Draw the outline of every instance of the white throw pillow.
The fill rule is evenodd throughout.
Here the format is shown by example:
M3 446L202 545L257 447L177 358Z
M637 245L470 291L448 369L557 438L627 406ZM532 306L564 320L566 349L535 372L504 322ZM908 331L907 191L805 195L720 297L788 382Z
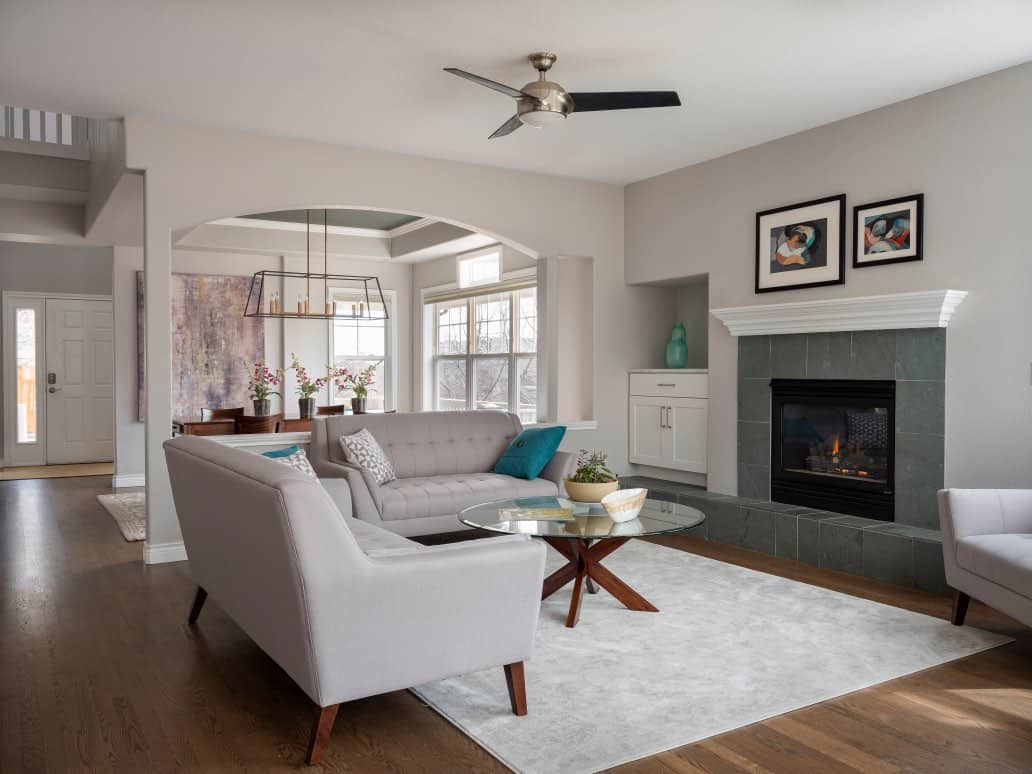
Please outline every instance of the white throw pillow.
M350 435L342 436L339 440L347 461L368 471L380 485L396 479L396 475L391 461L368 429L364 428Z
M263 455L283 464L287 465L312 478L317 478L317 474L311 464L304 449L294 447L295 451L286 454L268 453ZM291 452L288 449L282 451Z

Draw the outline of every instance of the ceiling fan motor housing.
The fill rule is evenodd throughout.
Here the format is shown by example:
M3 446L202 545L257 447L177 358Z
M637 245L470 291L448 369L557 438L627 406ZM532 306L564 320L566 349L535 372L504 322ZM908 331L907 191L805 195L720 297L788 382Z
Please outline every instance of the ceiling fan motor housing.
M572 111L574 106L572 98L559 84L545 80L529 82L520 90L531 97L523 97L517 100L517 112L521 120L528 125L539 126L557 122L559 118L564 118Z

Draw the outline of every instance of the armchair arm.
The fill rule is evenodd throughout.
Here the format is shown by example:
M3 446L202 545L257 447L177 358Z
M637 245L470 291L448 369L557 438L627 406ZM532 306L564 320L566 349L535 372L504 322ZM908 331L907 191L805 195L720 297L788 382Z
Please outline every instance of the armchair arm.
M394 690L528 659L533 649L545 563L546 545L525 536L482 539L371 559L361 579L355 579L345 588L331 575L323 579L326 585L312 591L322 602L313 644L320 662L334 665L324 672L324 705Z
M565 495L564 483L565 478L573 472L576 460L576 455L570 452L557 451L538 477L551 481L557 485L559 495Z
M339 478L346 479L351 491L351 500L354 517L367 521L376 522L381 521L382 501L380 486L368 471L351 463L340 463L327 460L313 461L312 463L317 475L322 479Z

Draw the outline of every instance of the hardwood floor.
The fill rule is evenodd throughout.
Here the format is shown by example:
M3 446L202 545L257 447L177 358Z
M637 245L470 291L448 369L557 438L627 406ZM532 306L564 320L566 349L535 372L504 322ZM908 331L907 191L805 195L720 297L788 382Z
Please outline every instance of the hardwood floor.
M209 600L195 628L186 624L195 590L185 563L144 567L139 544L126 543L94 495L109 490L107 477L0 482L0 772L328 771L337 772L501 772L504 767L411 694L403 691L342 705L321 767L302 766L312 718L312 702ZM625 773L858 771L1013 772L1032 770L1032 634L1013 622L972 601L966 623L1015 635L1013 644L737 730L616 769ZM656 542L947 619L952 600L686 537L666 537ZM533 713L533 684L527 690Z
M28 479L60 478L107 475L114 475L114 463L107 462L95 463L12 467L6 468L0 468L0 481L6 481Z

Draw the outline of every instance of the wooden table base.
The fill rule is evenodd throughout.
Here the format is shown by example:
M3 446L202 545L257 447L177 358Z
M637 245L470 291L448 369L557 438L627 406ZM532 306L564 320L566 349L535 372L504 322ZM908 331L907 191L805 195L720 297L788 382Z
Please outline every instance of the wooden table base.
M573 539L544 537L546 541L568 559L568 563L547 577L543 582L542 601L573 580L574 586L566 626L572 628L578 623L583 592L586 586L589 593L596 593L593 581L606 590L628 608L635 611L658 612L657 608L601 564L602 560L629 540L629 538L616 538L601 540L592 545L590 539Z

